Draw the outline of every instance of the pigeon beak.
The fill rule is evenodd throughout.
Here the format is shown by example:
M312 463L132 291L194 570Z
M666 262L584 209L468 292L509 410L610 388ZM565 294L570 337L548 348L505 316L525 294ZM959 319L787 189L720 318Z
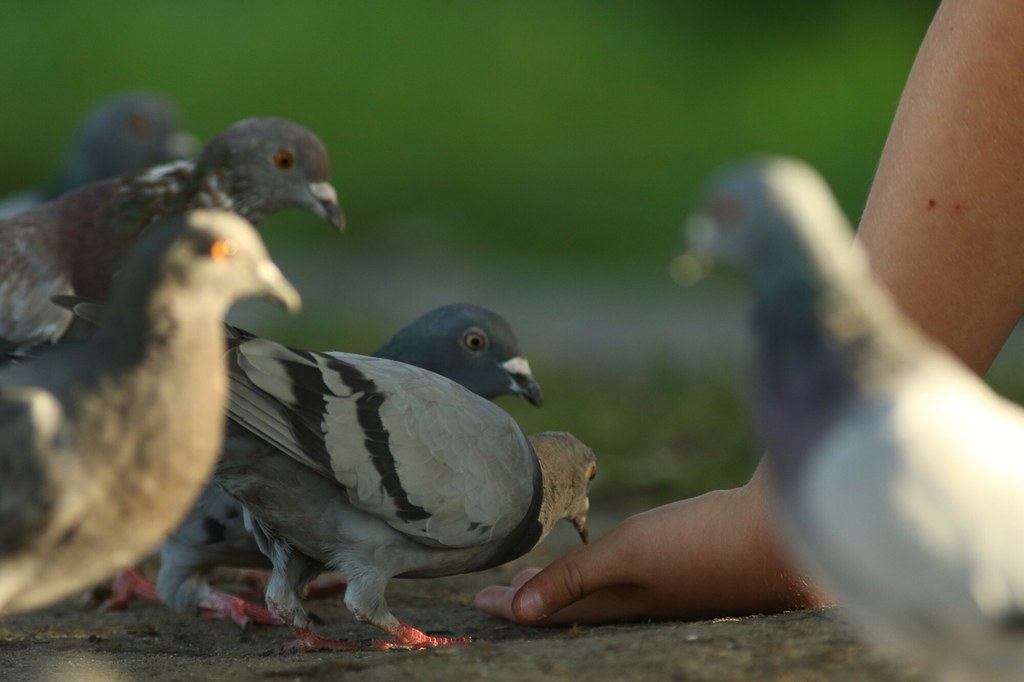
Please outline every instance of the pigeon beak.
M589 543L589 531L587 525L586 513L585 513L570 520L576 529L584 545Z
M673 281L680 286L690 286L700 281L710 273L713 261L712 248L714 229L714 224L710 216L701 212L691 215L686 221L683 231L683 240L685 244L685 250L673 258L670 265L670 275Z
M309 191L317 203L315 211L320 217L334 225L341 231L345 231L345 216L339 205L336 190L329 182L316 182L308 184Z
M183 131L178 131L168 137L165 144L165 150L168 158L175 159L191 159L198 153L200 146L198 139L190 133Z
M522 396L534 406L539 407L543 404L543 394L538 382L534 379L528 362L525 358L517 356L501 363L501 367L509 374L512 383L511 387L514 393Z
M297 313L301 308L301 298L298 292L294 287L284 276L276 265L269 261L265 261L257 267L257 278L264 287L265 294L280 303L291 313Z

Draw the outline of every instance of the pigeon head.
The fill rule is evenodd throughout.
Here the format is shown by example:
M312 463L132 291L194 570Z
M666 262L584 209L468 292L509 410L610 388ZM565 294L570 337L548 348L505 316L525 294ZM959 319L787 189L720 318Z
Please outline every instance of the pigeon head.
M836 260L835 255L848 249L850 226L827 184L814 168L798 160L780 157L745 162L728 167L712 178L702 208L688 218L684 232L688 248L674 263L674 271L688 273L682 277L691 281L700 278L715 263L742 269L756 280L766 280L778 276L781 270L789 271L802 268L812 257Z
M592 449L585 445L571 434L564 432L545 432L529 436L529 440L535 451L542 473L544 493L540 514L540 520L545 536L557 521L567 519L573 524L584 543L588 542L587 514L589 510L589 487L597 472L595 455Z
M514 332L506 320L495 312L472 304L458 303L440 307L422 316L399 331L376 352L376 356L412 364L445 376L488 400L504 395L519 395L538 407L543 403L543 392L532 374L528 361L521 355Z
M339 206L336 192L329 180L329 159L324 145L313 133L301 126L285 119L263 117L246 119L232 125L212 139L203 149L196 161L198 181L211 192L218 192L230 198L231 209L256 224L273 212L289 209L306 210L344 230L344 217Z
M198 143L192 135L183 130L179 111L171 101L154 93L131 93L108 99L91 111L78 130L59 177L50 194L55 197L73 188L99 180L131 173L140 169L190 157L198 151Z
M132 307L119 305L119 299L146 296L157 287L170 285L174 290L187 289L205 292L203 303L226 310L231 303L240 298L262 296L275 300L292 312L300 307L300 296L270 258L265 246L253 226L237 215L227 212L196 210L170 219L147 230L129 254L115 284L111 310ZM117 286L119 281L139 282L139 286ZM119 326L113 322L102 329L115 328Z

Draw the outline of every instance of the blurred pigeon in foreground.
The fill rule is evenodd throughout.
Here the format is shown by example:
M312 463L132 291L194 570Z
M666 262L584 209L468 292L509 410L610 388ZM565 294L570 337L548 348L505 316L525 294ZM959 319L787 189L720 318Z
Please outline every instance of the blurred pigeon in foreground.
M178 108L168 99L155 93L125 93L103 101L89 112L77 131L59 174L49 186L25 191L0 200L0 218L9 216L51 200L68 191L89 183L137 171L148 167L191 157L198 151L198 144L195 138L183 129Z
M950 672L1018 680L1024 675L1024 419L1024 410L994 394L980 379L908 323L870 275L865 256L851 240L833 196L814 170L798 161L776 159L734 167L716 179L705 213L693 222L694 248L747 268L757 297L754 318L757 340L757 415L775 485L783 529L799 559L842 601L872 640Z
M223 412L227 391L221 318L232 302L242 297L272 296L291 308L298 307L298 295L270 260L254 228L234 215L207 211L190 213L151 231L129 255L115 289L108 322L89 341L52 350L42 360L10 365L0 377L0 614L40 608L91 585L153 550L189 509L213 468L223 436Z
M431 637L394 618L383 595L391 577L438 577L486 569L522 555L540 541L560 518L570 519L586 540L587 487L597 469L592 451L570 435L549 433L527 438L512 418L494 404L442 376L401 362L355 355L301 351L256 338L229 351L230 420L261 439L228 437L215 480L244 504L247 522L274 568L266 593L267 608L296 631L295 647L304 650L360 648L357 642L325 639L315 634L300 601L304 586L323 570L336 570L347 578L346 606L360 620L386 630L394 639L374 642L376 649L460 646L469 638Z
M145 228L155 220L196 208L228 209L256 224L275 211L295 208L307 210L339 227L343 224L334 188L330 185L327 153L319 139L303 127L284 119L254 118L235 123L208 143L195 161L182 161L152 168L139 173L93 183L38 207L0 221L0 337L15 343L59 338L69 323L72 314L50 303L51 296L72 293L101 301L105 300L124 252Z
M114 595L104 603L105 608L122 608L135 597L163 601L177 611L190 612L202 607L205 616L228 618L243 626L253 620L265 623L278 622L262 607L247 603L239 597L215 590L198 577L203 571L216 566L252 568L270 567L254 538L244 527L241 504L216 484L210 483L186 520L161 547L161 563L156 589L135 572L120 574L114 584ZM536 406L542 402L541 390L520 350L513 329L503 317L483 307L462 303L443 306L422 316L398 332L376 352L375 356L416 365L450 378L489 400L504 395L520 395ZM259 438L234 425L228 425L233 438L260 442ZM255 338L233 327L229 332L229 346ZM329 417L323 427L330 432L334 427ZM342 420L337 428L352 428L346 420Z

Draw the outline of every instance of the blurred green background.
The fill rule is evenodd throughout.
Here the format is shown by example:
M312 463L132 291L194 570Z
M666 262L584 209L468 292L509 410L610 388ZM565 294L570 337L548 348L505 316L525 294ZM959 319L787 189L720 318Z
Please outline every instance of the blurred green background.
M736 156L776 150L802 156L822 169L851 215L859 211L909 66L937 2L866 0L675 2L550 1L300 2L100 2L6 3L1 11L6 35L0 49L7 135L1 138L0 191L49 178L79 116L108 92L144 87L165 92L181 103L190 125L203 140L242 117L263 113L291 117L319 133L334 156L334 177L352 223L348 247L373 238L377 226L414 217L443 225L445 235L501 259L512 251L547 259L584 258L660 266L674 242L674 228L692 201L694 188L711 167Z
M578 291L588 292L591 273L667 279L667 263L703 177L718 164L739 156L775 152L800 156L822 169L851 218L859 214L904 81L937 0L687 1L353 2L96 2L5 3L0 10L6 34L0 48L5 134L0 135L0 193L49 179L80 116L103 97L126 88L159 90L180 102L190 128L204 141L234 120L258 114L291 117L321 135L333 157L333 179L349 218L349 231L340 239L309 216L289 214L271 217L265 230L274 252L328 271L333 258L352 264L363 253L468 261L494 272L571 272ZM504 401L528 430L567 429L594 445L602 462L602 486L661 499L736 483L749 474L755 452L740 381L713 358L683 365L654 353L618 372L615 353L581 366L544 347L545 323L526 324L509 315L549 399L542 411ZM279 331L293 343L368 352L396 328L392 318L360 310L329 286L307 286L304 296L327 301ZM374 285L372 275L345 283L350 297ZM532 320L524 302L518 317ZM459 297L473 301L472 285Z

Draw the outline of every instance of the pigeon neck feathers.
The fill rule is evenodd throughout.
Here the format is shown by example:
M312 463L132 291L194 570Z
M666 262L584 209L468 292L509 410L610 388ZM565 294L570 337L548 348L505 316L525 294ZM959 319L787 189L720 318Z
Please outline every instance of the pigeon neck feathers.
M866 263L856 246L837 239L829 248L819 248L795 233L778 269L764 270L758 284L753 323L758 336L757 375L760 430L777 466L783 469L800 464L811 448L831 426L833 419L849 402L881 389L889 375L914 363L914 358L895 337L903 335L890 302L870 278Z
M132 287L118 287L114 292L106 319L95 334L95 342L108 352L111 362L124 365L136 365L151 357L166 357L179 354L193 354L209 349L219 354L223 346L221 318L228 305L222 296L192 296L187 283L188 273L175 260L167 258L156 260L156 254L172 249L189 248L182 245L186 241L179 230L163 228L137 245L138 250L154 254L149 257L127 259L118 277L137 283Z
M837 411L858 393L858 387L849 358L834 345L827 327L818 320L815 308L821 293L807 281L795 281L776 288L757 298L754 313L755 332L759 337L756 361L756 390L758 427L764 442L772 453L774 463L781 468L797 467L826 430Z
M586 516L589 509L588 488L596 473L596 458L592 450L570 434L563 432L545 432L529 436L529 441L536 454L542 478L543 495L538 518L542 531L537 543L546 536L558 521L565 519L571 521L585 542L587 542Z
M133 175L92 183L65 195L59 201L38 210L58 210L59 244L75 294L100 301L108 299L114 275L128 250L145 228L154 221L184 212L187 208L231 208L216 205L211 202L189 201L195 186L194 163L182 161L155 167Z

